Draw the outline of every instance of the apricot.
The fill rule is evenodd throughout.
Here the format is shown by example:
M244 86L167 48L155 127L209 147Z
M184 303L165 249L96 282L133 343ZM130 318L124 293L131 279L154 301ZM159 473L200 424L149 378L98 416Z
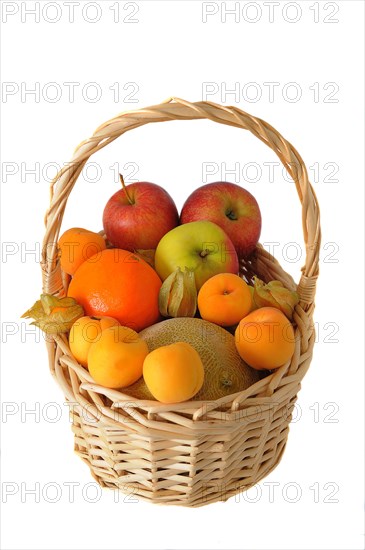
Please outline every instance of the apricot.
M112 326L117 326L121 324L116 319L106 316L95 317L97 316L85 316L78 319L72 326L69 335L69 343L70 349L75 358L82 366L87 367L88 353L91 345L99 340L102 331Z
M143 365L143 376L147 386L152 395L159 401L165 403L176 403L189 400L201 389L204 381L204 369L202 361L199 354L194 347L185 342L177 342L156 349L148 354Z
M91 344L88 355L88 363L89 371L95 382L105 387L114 388L122 388L130 385L137 381L142 375L143 371L143 363L149 351L147 344L136 332L128 327L120 326L112 326L102 331L100 337L96 343Z
M252 299L249 287L245 281L237 275L230 273L222 273L209 278L202 286L198 295L198 306L201 317L206 320L225 327L231 326L236 324L252 310Z
M241 320L235 332L235 342L238 353L245 362L253 368L259 370L269 370L279 368L292 358L295 347L295 338L293 326L288 319L279 309L271 307L262 307L250 313Z
M83 228L72 228L65 231L61 236L58 242L60 253L60 262L62 270L69 275L73 276L80 265L87 260L99 253L106 248L106 243L103 237L99 234Z

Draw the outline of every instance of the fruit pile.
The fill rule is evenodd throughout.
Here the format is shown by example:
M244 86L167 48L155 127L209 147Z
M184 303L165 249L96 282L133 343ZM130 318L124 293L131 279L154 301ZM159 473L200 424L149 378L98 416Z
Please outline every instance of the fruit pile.
M107 202L103 215L104 231L99 234L82 228L73 228L64 232L58 242L60 266L70 279L66 298L58 298L45 294L23 316L34 318L34 323L47 333L66 333L71 353L77 362L89 371L96 384L121 390L134 398L155 399L164 403L176 403L192 399L215 399L241 391L260 379L259 371L277 369L291 360L295 347L292 314L300 298L277 281L264 282L256 277L247 283L239 274L239 258L248 258L255 249L261 230L261 214L256 200L246 189L228 182L217 182L202 186L189 196L179 214L173 199L165 190L156 184L140 182L126 186L121 176L122 187Z

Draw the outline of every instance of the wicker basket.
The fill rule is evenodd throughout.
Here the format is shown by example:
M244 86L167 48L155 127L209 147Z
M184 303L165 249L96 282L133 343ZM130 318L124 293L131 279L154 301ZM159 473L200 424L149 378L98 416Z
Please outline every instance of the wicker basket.
M210 402L190 402L168 405L146 400L134 400L122 392L97 386L87 371L75 361L69 349L66 336L60 334L47 341L50 369L70 404L76 452L89 466L94 477L102 487L114 488L155 503L184 505L192 507L223 500L254 485L273 470L280 460L286 444L291 416L301 382L310 364L315 337L312 317L318 268L320 238L319 207L304 164L296 150L269 124L234 107L227 107L208 102L190 103L175 97L158 105L121 114L99 127L91 138L81 143L74 153L71 163L60 171L51 184L51 202L45 217L46 228L42 258L43 292L63 297L67 290L68 280L61 271L57 253L57 241L67 199L79 175L90 156L128 131L149 123L176 120L208 119L215 122L249 130L276 153L295 183L302 206L302 223L307 255L298 286L272 256L259 245L249 260L240 259L241 274L249 281L255 273L264 280L279 279L290 289L297 289L301 299L293 314L297 345L292 360L244 391Z

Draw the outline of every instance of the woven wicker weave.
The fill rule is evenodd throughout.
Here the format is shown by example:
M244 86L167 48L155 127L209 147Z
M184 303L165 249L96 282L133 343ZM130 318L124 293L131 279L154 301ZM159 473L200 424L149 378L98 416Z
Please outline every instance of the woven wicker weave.
M99 127L92 137L79 145L69 165L61 170L51 184L51 202L45 217L46 230L42 258L43 292L64 296L67 290L68 280L61 271L57 253L57 241L67 199L79 175L90 156L128 131L151 122L204 119L249 130L276 153L295 183L302 206L302 223L307 255L298 286L275 259L259 245L249 261L240 259L241 272L249 281L254 273L264 280L279 279L288 287L299 291L300 301L294 312L296 343L294 356L290 362L244 391L212 402L188 402L170 405L144 400L133 400L122 392L97 386L87 371L76 362L69 349L66 336L56 335L47 342L50 368L70 404L76 452L89 466L94 477L104 487L117 488L124 492L157 503L199 506L216 501L223 500L254 485L276 467L286 446L291 416L301 382L310 364L315 337L312 317L318 268L320 238L319 207L304 164L296 150L269 124L234 107L227 107L208 102L190 103L174 97L161 104L147 108L123 113Z

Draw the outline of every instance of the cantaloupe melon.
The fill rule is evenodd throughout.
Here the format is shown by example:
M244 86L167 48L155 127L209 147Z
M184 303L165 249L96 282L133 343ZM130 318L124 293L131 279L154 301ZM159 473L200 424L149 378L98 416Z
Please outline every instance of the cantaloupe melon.
M194 396L193 400L215 400L221 397L244 390L259 380L259 373L247 365L240 357L236 349L233 335L226 330L210 322L197 318L174 318L160 322L141 331L139 335L146 340L149 350L152 351L158 347L181 341L191 344L200 355L205 369L205 377L202 389ZM142 378L133 385L121 390L132 397L142 399L154 399Z

